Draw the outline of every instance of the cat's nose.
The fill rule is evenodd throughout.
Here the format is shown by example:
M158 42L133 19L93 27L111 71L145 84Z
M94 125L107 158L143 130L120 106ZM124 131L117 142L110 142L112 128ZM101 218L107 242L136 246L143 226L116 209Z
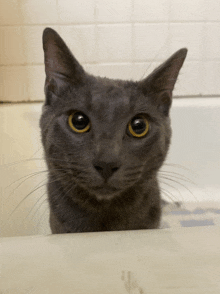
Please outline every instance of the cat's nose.
M119 169L120 165L118 163L114 162L109 162L109 163L102 161L96 161L98 162L94 162L94 167L105 180L107 180Z

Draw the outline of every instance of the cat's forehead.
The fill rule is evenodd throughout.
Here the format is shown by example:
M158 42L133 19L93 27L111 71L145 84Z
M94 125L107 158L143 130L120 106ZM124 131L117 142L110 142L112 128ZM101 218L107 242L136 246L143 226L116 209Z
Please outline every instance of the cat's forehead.
M124 85L118 85L113 83L109 83L109 84L100 85L96 85L91 91L91 106L93 110L97 110L101 107L105 107L108 106L111 108L116 108L120 106L124 108L130 107L129 106L129 95L128 93L123 86Z
M119 81L104 79L99 79L94 85L91 89L91 96L90 107L92 112L99 114L106 117L108 116L112 117L115 115L121 114L121 115L129 113L134 106L133 100L132 98L135 86L131 83L129 84L123 81Z

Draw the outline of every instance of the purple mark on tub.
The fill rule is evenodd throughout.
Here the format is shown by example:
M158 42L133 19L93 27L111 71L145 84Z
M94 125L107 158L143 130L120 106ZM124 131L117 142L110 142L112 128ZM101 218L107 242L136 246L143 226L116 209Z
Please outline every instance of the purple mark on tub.
M213 221L212 219L198 220L190 219L192 220L188 220L180 221L181 226L184 227L190 227L205 226L210 226L214 225Z
M193 212L191 212L188 210L174 210L170 212L167 214L178 215L188 215L192 213Z
M194 210L193 213L194 214L204 214L205 212L205 210L203 209L198 208Z

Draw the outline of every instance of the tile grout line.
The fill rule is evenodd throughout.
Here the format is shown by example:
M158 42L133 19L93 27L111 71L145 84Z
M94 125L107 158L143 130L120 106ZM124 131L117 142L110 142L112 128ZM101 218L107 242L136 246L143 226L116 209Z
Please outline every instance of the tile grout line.
M80 62L84 65L110 65L114 64L118 65L122 64L123 65L127 64L131 64L131 61L132 60L119 61L121 60L115 60L108 62L109 61L95 62L97 61L91 62ZM12 64L0 64L0 68L3 67L17 67L30 66L28 67L37 66L42 66L45 64L43 63L14 63ZM142 64L152 62L157 62L159 63L164 61L164 58L154 59L148 59L136 60L132 61L135 64ZM208 59L204 60L198 59L189 59L185 62L189 63L193 63L200 62L204 63L215 62L220 62L220 59L218 58L214 59ZM167 58L169 57L168 55Z
M131 20L131 35L132 41L131 39L132 44L131 42L132 50L132 59L131 57L132 64L131 68L132 72L131 76L133 76L133 73L135 69L135 38L136 40L135 35L134 18L134 0L130 0L132 1L131 4L131 16L130 14Z
M95 61L96 59L95 63L97 64L98 56L98 29L97 25L98 15L98 9L97 0L94 0L94 18L95 22L94 25L95 25L94 29L95 47ZM86 66L86 63L83 65Z
M69 22L60 22L52 23L54 22L48 23L34 23L30 24L26 23L8 24L2 24L1 23L0 28L11 27L18 27L25 26L23 27L38 26L49 26L47 25L55 26L59 25L64 26L72 26L78 25L76 26L87 25L96 25L96 24L101 26L110 25L127 25L132 23L127 21L115 22L100 22L96 21L98 22L80 22L82 23L76 22L77 23ZM176 21L170 20L170 24L189 24L202 23L200 24L207 23L205 24L219 23L220 21L218 20L197 20L199 21L193 20L180 20ZM136 24L144 25L151 24L164 24L169 22L167 21L143 21L139 21L135 20L137 21L132 21Z

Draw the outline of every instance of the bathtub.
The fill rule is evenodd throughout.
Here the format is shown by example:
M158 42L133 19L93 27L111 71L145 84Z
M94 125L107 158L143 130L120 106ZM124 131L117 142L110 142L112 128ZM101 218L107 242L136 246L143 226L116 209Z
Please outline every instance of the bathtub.
M1 262L0 293L20 294L67 293L123 293L137 293L174 294L183 293L218 294L220 287L220 226L207 226L179 229L174 226L170 229L115 232L51 235L48 223L48 207L45 186L46 180L45 165L40 141L39 124L42 103L20 104L13 105L5 104L0 106L0 161L0 183L1 219L0 258ZM220 203L220 102L220 98L190 98L186 99L174 99L171 113L173 133L172 144L165 164L160 173L160 182L163 198L169 201L199 206L208 202L214 210ZM168 219L175 224L171 218L180 212L186 214L189 210L178 211L173 210L174 214ZM197 216L202 210L197 210ZM220 209L215 210L220 214Z
M58 294L108 294L149 294L219 294L220 284L219 274L220 268L220 230L216 227L191 228L135 231L72 234L5 238L1 239L0 257L2 268L0 280L0 294L45 294L49 293Z
M174 187L172 192L178 200L187 201L220 201L220 98L205 98L174 99L171 114L173 134L171 148L167 159L167 163L172 163L172 166L164 166L162 170L170 170L178 173L177 177L182 179L177 179L178 183L172 182L168 182ZM166 186L167 189L172 187Z
M1 217L2 230L0 236L17 236L43 234L49 234L48 215L48 206L45 187L46 179L46 167L43 159L43 153L40 140L39 119L41 113L42 103L21 104L1 104L0 109L0 136L1 140L0 149L0 198L2 210ZM220 98L210 98L174 98L171 111L172 127L173 131L172 142L166 162L160 173L160 181L163 198L169 201L194 202L215 201L220 202Z

